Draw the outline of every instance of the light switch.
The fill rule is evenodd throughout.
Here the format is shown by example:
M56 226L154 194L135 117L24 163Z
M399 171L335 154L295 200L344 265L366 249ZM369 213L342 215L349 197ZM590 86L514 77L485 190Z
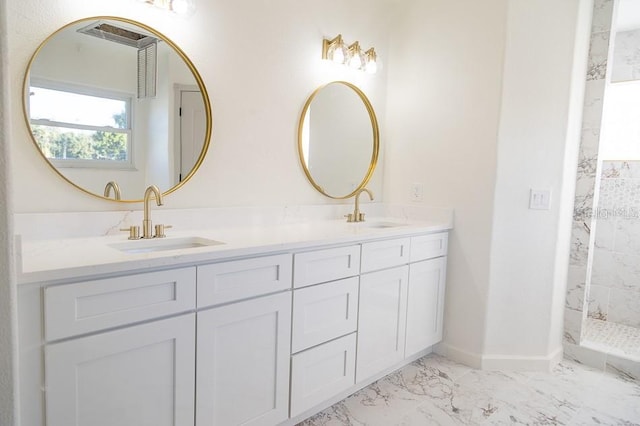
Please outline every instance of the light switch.
M530 196L529 209L540 210L550 210L551 190L531 189L530 192Z

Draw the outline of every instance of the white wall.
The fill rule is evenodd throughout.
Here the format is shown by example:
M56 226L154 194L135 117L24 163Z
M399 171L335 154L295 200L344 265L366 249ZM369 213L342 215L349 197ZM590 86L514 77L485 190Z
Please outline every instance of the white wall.
M179 191L167 197L166 204L169 208L335 203L316 192L305 178L297 156L297 122L305 101L316 87L333 80L346 80L355 83L367 93L380 119L385 117L386 73L384 67L374 76L325 63L321 59L322 38L342 34L347 42L359 40L363 46L375 46L382 61L386 62L388 37L387 12L390 6L388 1L332 0L326 2L283 0L265 2L229 1L197 1L197 13L189 19L182 19L134 0L116 0L109 2L88 2L81 0L66 0L62 2L14 1L8 3L11 88L20 88L28 59L41 41L60 26L81 17L103 14L125 16L153 26L179 45L193 61L202 76L212 101L214 126L212 144L201 170ZM13 149L15 206L17 212L128 210L130 206L95 199L69 187L45 165L28 138L28 132L20 113L13 117ZM18 112L22 107L21 91L11 90L11 107ZM376 172L373 185L380 187L383 173L381 168Z
M11 116L7 95L9 86L6 72L7 58L6 27L7 23L6 4L5 0L0 0L0 425L7 426L17 424L17 368L16 353L17 349L16 338L16 296L13 246L12 207L10 192L11 173L12 169L9 161L10 155L8 131Z
M640 79L632 81L615 83L607 83L605 87L605 97L602 118L602 127L598 157L600 161L617 160L640 160L640 122L638 118L640 114Z
M546 368L561 356L562 319L581 108L590 20L588 0L530 2L522 0L480 2L468 1L447 2L414 0L403 2L396 19L390 60L387 117L388 136L392 143L387 148L385 198L391 202L407 202L411 183L424 184L424 205L452 205L456 211L455 228L451 234L445 319L445 340L440 349L453 357L479 367ZM551 211L528 211L529 188L552 189L553 198ZM576 38L578 20L581 36Z
M572 77L584 82L586 50L582 50L582 70L574 76L574 52L578 19L582 0L543 0L535 2L524 0L510 0L509 5L501 116L498 143L498 158L491 252L491 272L484 356L488 365L506 358L523 357L538 358L542 361L561 355L561 322L568 257L570 226L566 206L573 204L572 192L564 189L575 187L576 158L579 140L573 120L571 137L568 141L570 115L581 110L581 102L572 102L572 97L581 97L582 93L572 91ZM528 210L529 189L551 189L551 210ZM588 26L581 26L580 42L588 38ZM555 274L558 261L566 274ZM564 179L564 171L568 166L573 171Z
M397 3L398 14L393 35L389 71L387 134L392 143L387 148L385 199L391 202L408 202L410 183L422 183L424 187L424 204L455 207L455 227L450 237L445 316L445 339L449 352L457 352L459 359L469 356L467 362L472 363L482 351L489 286L489 254L492 224L496 158L496 140L498 128L507 0L495 0L479 2L473 0L447 1L410 0Z

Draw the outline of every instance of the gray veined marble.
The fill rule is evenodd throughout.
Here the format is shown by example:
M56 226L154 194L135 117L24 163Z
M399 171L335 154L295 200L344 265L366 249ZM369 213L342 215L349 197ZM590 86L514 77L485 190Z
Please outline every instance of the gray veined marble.
M610 35L608 31L592 33L587 74L587 80L591 81L596 80L603 80L606 74L609 44Z
M361 426L494 425L636 425L640 424L640 383L623 375L599 371L566 359L550 373L516 373L474 370L436 355L429 355L384 378L300 424L304 426L339 426L346 425Z
M568 286L565 312L577 317L588 309L584 285L589 269L589 245L594 209L594 198L596 191L598 156L603 103L606 82L605 81L609 51L610 31L612 25L614 0L595 0L594 4L591 37L585 83L585 94L581 140L579 154L571 241L569 266L576 269L574 275L586 277L578 282L574 279ZM567 321L565 317L565 342L569 345L580 343L581 323L575 324L574 320Z

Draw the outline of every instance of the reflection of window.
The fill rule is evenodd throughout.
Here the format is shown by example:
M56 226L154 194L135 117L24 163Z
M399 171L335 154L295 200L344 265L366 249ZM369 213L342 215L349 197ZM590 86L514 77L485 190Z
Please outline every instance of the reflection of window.
M31 127L37 143L45 156L59 166L66 167L132 167L131 116L131 97L98 89L79 88L71 85L33 82L30 88L29 105Z

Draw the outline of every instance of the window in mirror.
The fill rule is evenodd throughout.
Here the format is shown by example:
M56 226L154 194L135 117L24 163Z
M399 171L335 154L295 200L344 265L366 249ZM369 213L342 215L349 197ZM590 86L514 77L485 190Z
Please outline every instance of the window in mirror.
M40 82L30 85L29 105L32 129L36 140L44 155L60 167L110 167L125 168L132 167L132 134L130 122L131 110L131 97L99 89L78 88L70 85Z

